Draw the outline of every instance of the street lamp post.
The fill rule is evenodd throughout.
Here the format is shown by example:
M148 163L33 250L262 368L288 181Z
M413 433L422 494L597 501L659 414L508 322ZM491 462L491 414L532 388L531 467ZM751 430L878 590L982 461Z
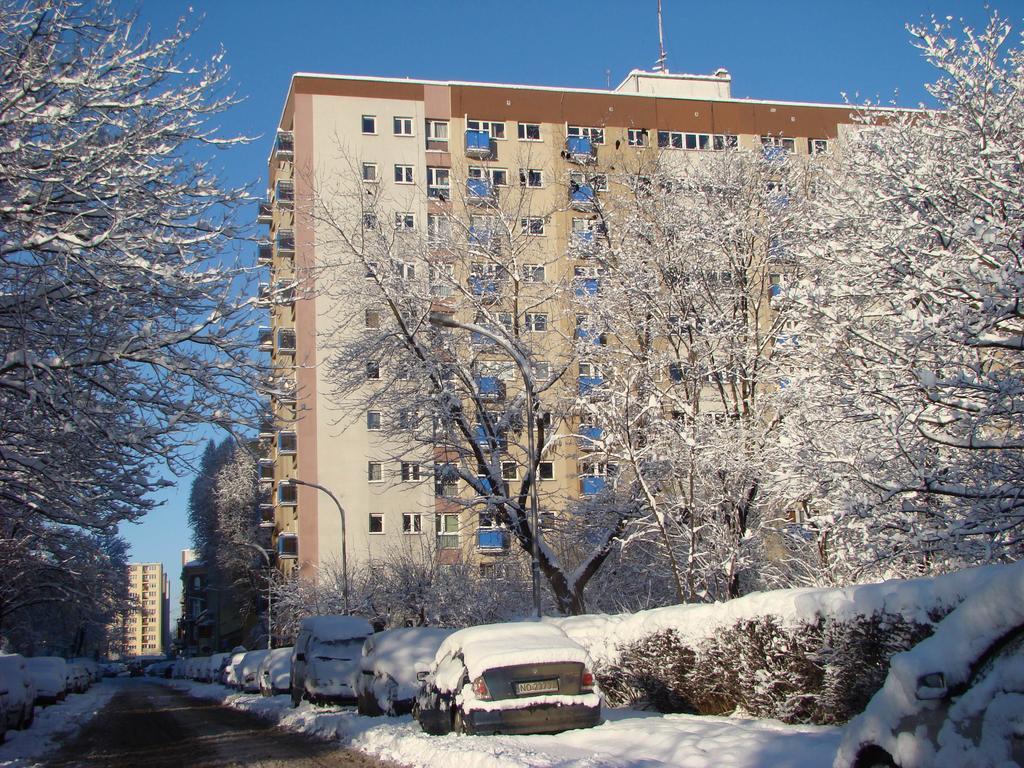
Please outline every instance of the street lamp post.
M533 473L530 498L530 517L532 529L531 546L531 557L532 589L535 614L538 618L542 617L540 587L540 528L538 522L539 499L537 471L537 448L535 444L535 389L531 367L520 351L507 340L499 336L488 328L474 323L463 323L456 320L451 315L440 312L432 311L428 317L429 323L436 327L455 328L479 334L490 339L507 352L519 370L525 387L527 398L526 407L528 439L527 444L528 462Z
M349 590L347 566L346 523L346 518L344 509L334 494L327 488L319 484L302 480L293 477L290 482L319 490L326 494L334 503L339 513L341 526L341 550L343 585L343 596L345 613L350 614L349 597Z

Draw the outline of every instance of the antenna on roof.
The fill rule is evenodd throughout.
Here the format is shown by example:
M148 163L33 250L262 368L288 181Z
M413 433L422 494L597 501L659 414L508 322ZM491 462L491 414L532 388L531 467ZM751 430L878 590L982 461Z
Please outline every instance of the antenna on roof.
M662 1L658 0L657 6L659 41L659 56L654 67L654 71L666 73L668 72L666 65L666 53L664 45L663 27L662 20Z

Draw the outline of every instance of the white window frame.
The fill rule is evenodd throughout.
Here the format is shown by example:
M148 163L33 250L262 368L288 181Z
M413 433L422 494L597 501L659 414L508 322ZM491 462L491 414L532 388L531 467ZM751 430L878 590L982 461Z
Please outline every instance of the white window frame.
M377 381L381 380L381 369L379 361L367 361L365 365L366 381ZM375 366L375 375L371 375L371 366Z
M522 281L528 283L542 283L546 281L546 266L542 264L525 264L522 268Z
M542 142L541 124L537 123L518 122L517 133L519 141ZM530 129L536 129L536 136L532 137L527 134L531 133Z
M379 183L380 179L379 174L379 167L377 162L364 162L362 165L362 181L365 183ZM370 173L368 177L368 172Z
M606 174L600 173L596 173L590 174L578 171L570 172L570 183L573 183L580 187L589 185L594 192L604 192L608 190L608 179Z
M792 137L779 136L775 135L761 135L760 139L762 147L773 147L783 149L791 154L795 152L796 143L796 139Z
M401 116L393 116L393 130L395 136L404 137L411 137L415 135L414 130L414 118Z
M415 184L415 166L406 164L394 164L394 180L396 184Z
M382 411L370 410L366 412L366 427L368 431L382 431ZM373 426L372 422L374 421L375 416L376 426Z
M831 140L822 138L808 138L808 154L812 156L827 154L831 151Z
M413 212L394 212L394 230L401 232L411 232L416 230L416 214Z
M383 462L377 461L367 461L367 483L384 483ZM377 472L373 472L375 468ZM376 479L373 475L376 474Z
M589 138L593 145L599 146L604 144L604 128L589 126L568 125L567 128L567 136L574 137L582 137Z
M372 536L383 535L386 533L385 518L383 513L370 512L368 515L368 534ZM374 530L374 523L376 520L379 524L379 530Z
M449 121L445 120L427 119L426 122L427 140L431 141L448 142L449 138ZM444 126L444 137L437 136L437 130L438 126Z
M629 128L627 131L627 143L629 146L640 147L647 147L650 143L649 133L648 129L638 128Z
M487 167L479 166L471 166L469 169L469 178L485 178L490 182L491 186L496 188L508 186L508 172L506 168Z
M519 470L518 463L514 461L501 461L501 475L503 480L509 480L514 481L519 479ZM511 472L506 471L510 468Z
M427 166L427 188L429 197L437 197L437 194L432 194L435 190L451 199L451 171L449 168L433 166ZM443 177L443 183L439 182L439 177Z
M524 316L524 324L525 330L529 332L540 333L546 332L550 328L548 312L527 312Z
M544 217L530 216L520 218L521 226L521 234L528 236L545 236L545 227L546 226Z
M482 131L486 131L492 140L505 140L505 125L504 121L491 121L466 118L466 125L468 130Z
M402 513L402 532L406 535L418 535L423 533L422 524L422 513Z
M376 115L367 115L365 114L361 116L361 131L363 135L378 135L378 124ZM370 131L365 130L365 123L367 120L371 120L373 124L373 129Z
M296 353L297 335L294 328L278 328L276 334L277 351L280 353L292 354ZM290 334L291 346L286 346L285 341Z
M526 188L544 188L544 174L543 169L527 168L519 168L519 174L520 186ZM533 174L537 175L537 184L531 183Z
M419 462L400 462L401 482L419 482L424 478L424 474L422 470L422 464Z

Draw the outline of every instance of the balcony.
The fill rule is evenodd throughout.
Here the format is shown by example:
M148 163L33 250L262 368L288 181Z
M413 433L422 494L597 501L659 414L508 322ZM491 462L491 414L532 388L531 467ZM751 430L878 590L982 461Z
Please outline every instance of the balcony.
M471 178L466 181L467 198L468 202L478 204L490 204L494 202L496 195L495 189L489 178Z
M274 284L270 297L272 303L279 305L285 305L294 303L295 297L296 283L293 281L279 281Z
M505 399L505 388L504 383L495 376L479 376L476 381L478 391L481 399L497 401Z
M259 437L262 439L268 439L272 438L276 435L276 431L273 420L265 419L261 421L259 429Z
M277 253L284 256L293 256L295 249L295 244L294 231L290 229L281 229L277 232L275 241L276 245Z
M450 185L446 184L436 184L428 186L427 191L428 198L443 202L451 200L451 194Z
M258 463L258 480L262 483L272 483L274 479L274 462L270 459L261 459Z
M566 142L566 147L568 158L573 162L581 164L591 164L596 162L597 155L596 148L592 142L591 138L582 136L568 136Z
M607 477L600 475L589 475L581 477L581 494L587 496L599 494L604 490L607 484Z
M509 547L509 535L507 531L499 529L488 529L482 528L477 530L477 549L487 551L507 551Z
M258 202L257 224L271 224L273 219L273 210L272 205L269 200L263 199Z
M273 349L273 330L271 327L261 326L258 330L258 350L265 352L271 352Z
M596 199L595 192L593 186L589 184L580 185L574 184L570 186L569 202L572 208L583 211L591 210L595 207Z
M279 208L286 209L291 209L294 204L294 183L289 180L278 180L275 186L275 202Z
M276 158L283 160L291 160L294 156L294 134L289 131L279 131L277 134L274 153Z
M439 533L436 537L436 547L439 549L459 549L459 533Z
M260 517L260 527L268 526L272 527L275 522L275 509L273 504L266 503L262 503L259 505Z
M271 291L269 283L261 282L258 285L256 301L256 306L262 308L270 307L272 303L271 296Z
M467 156L478 159L488 159L493 157L492 140L488 131L480 130L467 130L465 133L465 151Z
M603 428L593 425L581 425L580 430L579 447L583 450L591 451L599 448L603 438Z
M268 265L272 263L273 249L272 244L268 241L261 241L257 243L257 265Z
M502 281L496 277L484 276L470 276L468 279L468 286L471 294L478 297L496 299L500 293L502 285Z
M298 555L298 536L293 533L282 533L278 535L277 548L277 554L280 559L296 559Z
M598 375L580 375L578 378L578 389L580 395L585 395L594 394L603 385L603 378Z

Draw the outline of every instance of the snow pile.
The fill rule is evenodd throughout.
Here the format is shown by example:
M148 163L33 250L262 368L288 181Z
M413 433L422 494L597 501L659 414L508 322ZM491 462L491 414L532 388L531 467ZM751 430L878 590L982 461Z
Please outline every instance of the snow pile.
M692 644L715 636L722 630L743 621L768 616L780 620L783 627L793 627L814 622L823 616L837 621L881 614L895 614L919 623L931 623L933 612L958 605L967 595L979 590L1000 572L1004 566L985 566L936 577L902 581L896 580L837 589L805 588L755 593L723 603L673 606L620 615L588 615L544 620L563 630L570 638L584 647L599 666L618 663L621 648L663 631L672 630L685 642Z
M46 707L36 707L34 724L29 728L21 731L11 730L7 732L6 742L0 745L0 768L25 768L36 764L38 758L69 738L86 724L107 705L110 699L119 689L119 685L111 680L92 686L86 693L69 695L63 702Z
M601 768L612 765L622 768L666 768L677 766L696 768L823 768L831 765L840 736L838 729L812 726L788 726L774 721L680 715L656 715L627 710L609 711L605 722L597 727L551 735L517 736L428 736L411 717L375 718L359 716L352 708L314 707L305 702L293 709L288 696L263 697L229 693L224 687L167 680L168 684L196 695L222 700L227 705L261 716L285 728L333 741L337 740L359 751L412 768L433 768L439 765L455 765L461 768Z

